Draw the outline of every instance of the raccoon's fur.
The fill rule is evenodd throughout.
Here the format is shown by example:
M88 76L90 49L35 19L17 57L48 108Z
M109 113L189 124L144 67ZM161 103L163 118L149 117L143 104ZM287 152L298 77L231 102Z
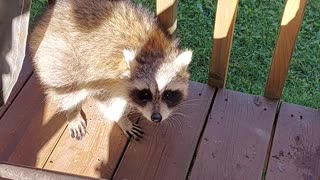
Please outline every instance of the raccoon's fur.
M107 119L116 121L124 132L135 137L139 137L143 131L138 126L127 119L126 114L129 108L138 109L146 119L157 122L168 118L173 110L186 98L187 94L189 75L187 71L187 67L191 60L193 53L189 50L181 50L178 46L178 42L161 29L153 15L142 7L133 4L129 1L93 0L57 0L55 4L49 7L33 30L29 38L29 45L33 57L35 69L41 83L46 90L47 97L56 103L61 111L66 113L69 129L72 137L79 139L85 135L86 125L80 113L82 103L89 97L96 98L100 103L100 108Z

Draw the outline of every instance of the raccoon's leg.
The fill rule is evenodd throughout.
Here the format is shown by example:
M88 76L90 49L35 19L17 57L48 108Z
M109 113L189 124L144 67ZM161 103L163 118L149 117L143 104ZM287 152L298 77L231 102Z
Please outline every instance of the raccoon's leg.
M111 120L116 122L123 131L125 135L129 138L132 137L137 140L142 137L143 133L142 129L137 124L130 121L127 116L128 112L127 102L125 99L118 97L110 97L112 98L104 99L99 99L99 108L103 114L105 119Z
M81 114L81 109L83 101L89 96L89 93L85 90L79 90L81 91L77 91L69 93L58 93L54 91L49 91L48 95L50 96L50 99L57 103L58 107L59 107L59 111L64 112L66 115L68 123L68 127L71 137L79 140L83 138L85 136L86 132L86 123Z
M76 108L70 109L67 111L66 112L67 119L68 123L68 127L71 137L80 140L85 136L86 132L86 123L82 116L80 112L81 110L81 106L77 106Z

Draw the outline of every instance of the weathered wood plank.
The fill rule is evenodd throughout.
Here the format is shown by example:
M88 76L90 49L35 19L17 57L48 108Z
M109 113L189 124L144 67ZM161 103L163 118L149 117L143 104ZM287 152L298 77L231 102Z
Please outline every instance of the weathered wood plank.
M101 115L95 105L94 101L89 101L84 105L83 110L87 119L87 135L80 141L72 139L68 131L64 133L49 159L44 168L47 169L80 175L93 177L110 179L115 170L118 163L122 155L128 139L123 135L121 130L115 123L103 120Z
M230 56L232 44L233 35L237 12L238 0L219 0L217 4L217 9L215 18L215 22L213 38L213 44L212 57L210 65L209 78L209 85L216 87L222 88L226 85L227 74Z
M279 34L273 57L271 66L265 90L265 96L274 99L280 99L284 86L287 76L290 62L295 46L299 30L303 19L304 13L305 8L308 0L287 0L283 15Z
M268 180L280 180L287 179L294 180L298 179L311 180L318 180L320 176L320 110L317 110L296 105L287 103L283 103L281 106L273 142L266 178Z
M114 179L137 179L141 180L158 179L185 179L189 167L201 133L213 96L213 90L208 85L191 82L189 90L189 97L187 103L182 107L180 112L184 114L183 116L177 115L175 120L172 119L160 124L153 124L145 120L141 120L139 123L145 132L144 137L141 141L131 141L122 159L114 177Z
M56 110L54 105L45 102L42 90L35 76L32 76L0 121L0 160L25 165L42 168L53 148L64 130L66 125L64 116L59 115L55 115Z
M197 179L201 180L210 179L260 179L263 171L265 158L267 153L268 145L277 108L277 101L271 101L265 98L227 90L220 89L217 94L211 111L209 115L208 121L201 140L194 164L191 170L190 179Z
M167 29L170 34L175 34L177 27L177 8L178 0L156 0L156 11L157 17L162 26L166 29Z

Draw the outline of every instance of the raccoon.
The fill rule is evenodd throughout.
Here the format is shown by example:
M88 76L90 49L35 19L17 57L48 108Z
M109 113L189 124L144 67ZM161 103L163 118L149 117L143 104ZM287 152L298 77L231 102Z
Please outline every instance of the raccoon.
M80 113L82 104L89 98L95 98L99 104L99 108L103 113L105 119L115 121L127 136L137 138L142 137L143 131L139 126L129 120L127 114L132 110L137 110L148 120L157 123L168 119L177 106L187 97L188 90L189 74L187 69L192 57L192 49L180 49L178 40L172 37L157 23L157 19L147 10L141 6L126 0L113 1L109 0L57 0L54 5L50 6L35 26L32 31L28 41L36 73L46 92L47 99L59 106L59 111L66 114L69 132L73 138L80 139L86 134L86 123Z

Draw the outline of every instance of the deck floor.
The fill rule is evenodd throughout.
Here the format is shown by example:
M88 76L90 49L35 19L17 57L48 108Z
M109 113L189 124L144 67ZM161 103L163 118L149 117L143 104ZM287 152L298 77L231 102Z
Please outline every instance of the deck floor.
M128 179L132 180L153 179L262 179L320 179L320 111L296 105L269 100L263 97L250 95L224 89L213 89L205 84L191 82L189 90L189 98L179 111L184 114L160 124L153 124L143 120L138 122L145 131L144 138L139 141L127 140L117 125L102 119L93 100L88 101L83 108L88 126L88 132L84 139L80 141L71 138L67 129L65 117L61 114L56 114L55 106L45 102L43 92L33 74L7 110L0 114L0 161L86 176L111 179Z

